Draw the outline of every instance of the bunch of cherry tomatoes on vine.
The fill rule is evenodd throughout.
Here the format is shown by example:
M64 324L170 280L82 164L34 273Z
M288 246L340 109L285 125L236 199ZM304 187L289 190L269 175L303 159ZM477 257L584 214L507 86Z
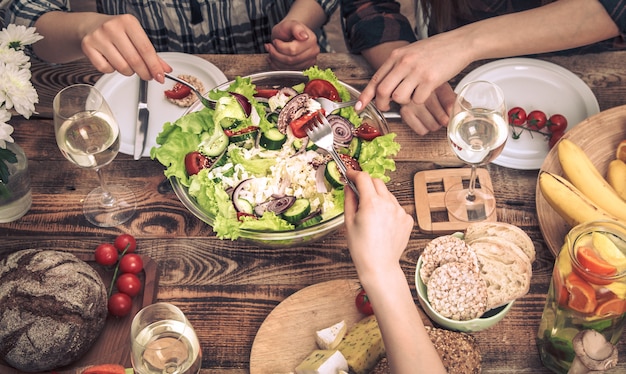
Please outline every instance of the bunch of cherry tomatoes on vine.
M108 312L112 315L119 317L129 314L132 308L132 298L138 295L142 288L142 283L138 275L143 269L143 261L140 255L136 254L136 240L131 234L122 234L117 236L113 243L103 243L97 246L94 253L96 263L106 267L112 268L114 272L111 283L108 289Z
M545 112L538 110L533 110L528 113L521 107L513 107L508 112L508 119L509 125L513 126L513 139L517 139L524 130L541 134L548 137L549 141L549 146L551 149L564 134L568 124L567 120L562 114L553 114L548 117ZM520 128L520 132L516 132L516 128Z

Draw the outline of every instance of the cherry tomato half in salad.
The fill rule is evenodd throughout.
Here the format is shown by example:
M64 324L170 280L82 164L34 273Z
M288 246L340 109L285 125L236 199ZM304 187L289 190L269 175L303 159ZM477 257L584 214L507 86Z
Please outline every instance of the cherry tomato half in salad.
M340 157L346 167L351 169L354 170L361 171L362 169L358 161L354 158L346 154L339 154Z
M355 135L360 138L364 140L370 141L377 137L382 135L382 134L378 129L373 126L369 124L364 122L359 127L355 129Z
M164 93L167 98L171 99L175 99L175 100L184 98L188 96L191 92L190 88L180 83L176 83L171 90L165 90Z
M317 111L308 113L303 116L298 118L291 121L289 125L291 129L294 136L298 138L303 138L307 136L306 131L309 123L314 120L315 116L316 118L318 114L323 111L321 110Z
M356 297L355 302L357 308L359 312L366 315L370 315L374 314L370 301L364 289L361 289L358 293Z
M117 236L114 242L114 245L119 252L133 253L136 249L136 240L132 235L128 234L122 234Z
M339 94L337 90L333 84L328 81L321 79L312 79L306 84L303 92L308 94L314 98L320 97L324 97L330 100L335 101L341 101Z
M257 88L257 92L253 95L256 97L266 98L268 99L276 95L279 91L278 89L267 89Z
M185 168L189 176L194 175L198 173L202 169L210 167L212 163L210 159L206 156L197 151L189 152L185 157Z
M559 114L553 114L548 120L548 129L553 133L560 132L564 132L566 129L568 124L567 120L563 115Z
M517 126L521 126L522 125L526 122L527 118L527 116L526 112L523 108L519 107L513 107L515 108L511 108L508 112L508 118L509 124Z
M534 110L527 114L527 125L529 129L534 130L539 130L546 126L547 121L547 117L545 113L539 110Z

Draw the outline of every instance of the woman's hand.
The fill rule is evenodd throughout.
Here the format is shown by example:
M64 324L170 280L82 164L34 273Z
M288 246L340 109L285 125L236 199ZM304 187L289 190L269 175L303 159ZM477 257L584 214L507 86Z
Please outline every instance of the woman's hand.
M266 49L269 54L269 59L271 66L275 69L293 69L302 70L315 65L317 56L321 52L315 34L311 29L301 22L293 20L284 20L275 26L272 30L272 43L266 43Z

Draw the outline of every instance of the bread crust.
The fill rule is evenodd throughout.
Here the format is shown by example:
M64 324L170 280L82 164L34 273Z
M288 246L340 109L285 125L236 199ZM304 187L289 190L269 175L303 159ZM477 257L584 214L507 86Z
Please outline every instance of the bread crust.
M26 372L48 371L72 363L89 350L104 327L107 314L107 300L106 289L99 274L90 266L70 253L55 251L23 250L11 254L0 261L0 357L9 365Z
M473 223L468 226L465 233L465 240L470 246L473 241L488 237L499 237L515 244L527 255L531 263L535 261L536 255L536 251L531 238L519 227L507 223L499 222L476 222L478 223Z

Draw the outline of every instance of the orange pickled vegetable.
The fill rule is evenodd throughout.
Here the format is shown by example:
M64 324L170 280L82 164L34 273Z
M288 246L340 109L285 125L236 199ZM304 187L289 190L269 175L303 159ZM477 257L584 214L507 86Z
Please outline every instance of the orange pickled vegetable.
M594 314L600 316L612 314L613 315L620 315L626 312L626 300L621 299L617 297L615 297L599 304L595 310Z

